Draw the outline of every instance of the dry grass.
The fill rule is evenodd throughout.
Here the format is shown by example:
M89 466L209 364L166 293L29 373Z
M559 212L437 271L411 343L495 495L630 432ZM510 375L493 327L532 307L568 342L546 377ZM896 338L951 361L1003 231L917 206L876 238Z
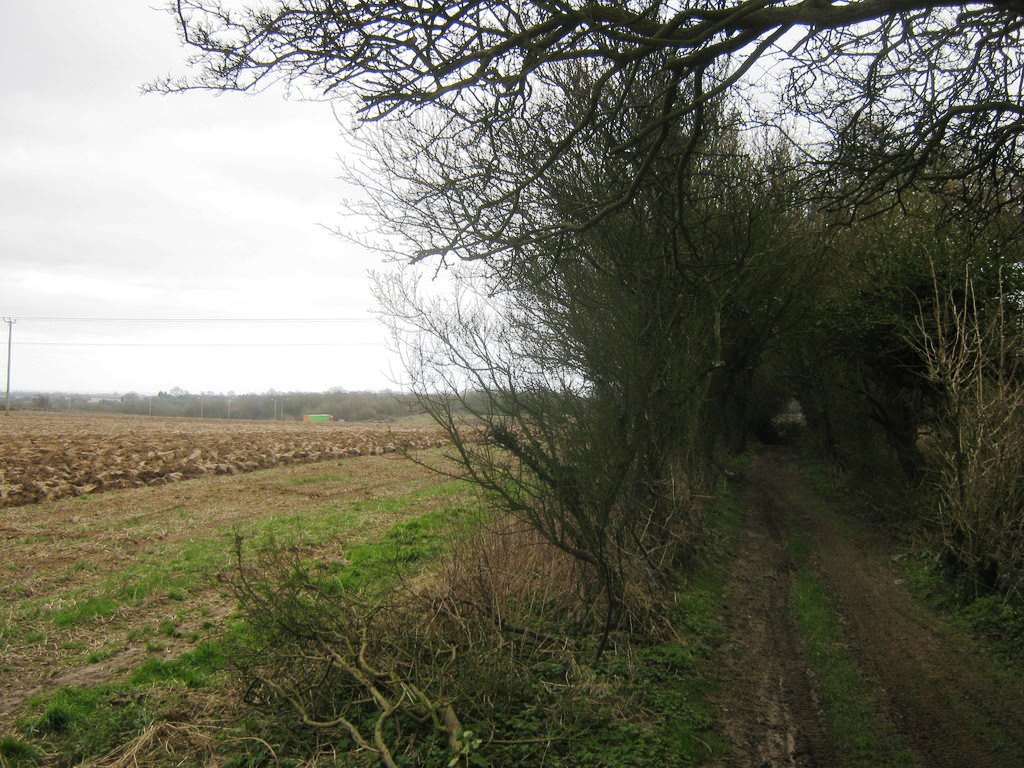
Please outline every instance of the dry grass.
M579 619L582 606L579 568L574 558L545 541L536 531L517 521L506 519L481 526L458 545L452 557L445 559L430 590L456 615L466 614L468 618L486 617L494 621L497 627L514 632L528 631L518 625L524 615L535 621L546 618L556 625L574 617Z

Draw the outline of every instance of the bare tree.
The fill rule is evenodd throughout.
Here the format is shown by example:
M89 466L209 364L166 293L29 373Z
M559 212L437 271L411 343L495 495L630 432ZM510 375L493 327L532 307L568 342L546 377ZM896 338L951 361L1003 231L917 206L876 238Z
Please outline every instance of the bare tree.
M934 429L931 487L935 494L940 554L951 575L964 580L975 595L998 591L1018 600L1024 593L1024 518L1020 515L1024 494L1020 470L1024 456L1024 396L1019 367L1022 329L1015 276L1003 269L976 281L970 265L960 277L960 284L945 285L933 260L933 300L930 313L920 313L914 344L926 365L928 378L943 394ZM996 280L995 291L976 285L986 277Z
M451 172L437 177L433 197L436 205L466 205L471 215L490 221L494 237L485 243L461 230L439 232L416 244L415 256L486 257L553 232L578 231L633 197L674 127L688 122L699 133L704 107L723 93L746 87L752 100L765 102L758 92L775 90L783 109L820 125L821 147L807 159L822 163L821 193L838 205L865 205L920 183L967 193L973 207L984 190L986 206L997 209L1019 203L1024 70L1020 49L1024 7L1016 0L858 0L846 3L773 0L618 2L471 0L456 3L342 2L335 0L288 0L236 10L215 0L178 0L172 3L184 40L196 50L193 77L156 84L161 89L253 90L281 81L314 95L353 102L360 119L400 131L402 153L426 154L423 162L445 162ZM638 159L628 175L605 191L598 205L567 212L538 229L523 229L517 213L554 166L592 140L603 114L635 108L614 95L646 87L646 114L605 151ZM502 159L504 126L530 125L546 137L535 176L511 177ZM554 128L544 119L551 102L563 96L567 64L589 71L577 121Z
M458 463L508 513L524 521L578 562L584 602L601 607L601 649L614 628L640 620L657 601L651 599L701 545L703 507L698 497L710 487L718 454L737 424L727 416L747 394L758 357L791 314L802 273L814 262L815 239L806 233L811 218L792 201L797 191L774 147L756 151L743 142L728 112L717 106L696 143L688 130L674 130L631 203L604 213L592 226L549 243L519 243L512 258L491 258L456 270L458 293L445 299L423 297L414 278L396 274L380 282L380 298L404 350L412 389L452 437ZM642 109L605 119L592 145L581 145L565 161L552 166L521 218L529 226L593 203L605 188L629 174L631 159L604 154L627 119L644 119ZM545 156L533 147L545 139L522 127L503 158L511 174L530 175ZM546 120L553 125L574 120L580 103L567 100L551 106ZM437 210L441 227L459 218Z

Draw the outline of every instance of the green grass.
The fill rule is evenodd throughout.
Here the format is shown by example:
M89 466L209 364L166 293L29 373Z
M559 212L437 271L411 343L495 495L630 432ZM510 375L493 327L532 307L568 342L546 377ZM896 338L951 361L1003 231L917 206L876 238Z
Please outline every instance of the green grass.
M351 478L351 474L339 473L325 473L316 475L303 477L297 477L289 479L289 484L295 487L299 487L311 484L334 482L344 482Z
M104 595L89 597L73 603L69 607L53 610L50 614L50 621L58 628L70 627L100 618L112 617L117 611L121 603L112 596Z
M452 542L451 532L454 525L470 523L478 511L471 506L455 509L437 510L408 521L397 524L389 529L382 540L355 545L346 554L348 562L337 574L337 585L343 589L364 589L376 583L385 583L400 570L405 571L434 559Z
M610 687L611 693L601 702L580 701L577 705L590 713L585 721L586 735L574 740L569 750L571 765L634 768L660 765L683 766L696 765L714 755L723 755L728 749L717 732L709 697L715 685L711 667L713 640L721 629L715 616L720 606L720 590L690 586L680 593L674 622L682 639L638 649L630 660L612 659L597 678L598 683Z
M215 638L174 659L148 657L121 682L93 687L64 688L29 703L32 714L22 721L23 732L34 743L11 741L0 768L10 765L29 765L42 752L57 755L61 764L75 764L104 754L134 737L151 723L174 714L176 698L183 691L215 688L226 684L227 648L234 648L250 632L243 623L236 623ZM320 564L337 589L383 588L401 570L415 569L440 554L451 543L453 528L467 524L480 514L476 503L465 498L462 484L448 483L395 498L346 502L318 514L293 515L283 519L259 521L245 528L261 546L273 543L304 548L342 535L354 539L341 562ZM144 559L128 573L115 575L101 584L102 594L83 596L72 604L50 611L47 618L57 627L69 627L115 614L120 607L148 595L180 590L183 595L204 577L232 565L232 531L225 531L223 539L192 542L174 557ZM144 640L151 654L164 651L163 638L179 638L187 605L174 618L132 630L129 639ZM375 514L400 519L381 533L364 521ZM88 655L86 661L99 661L117 652L114 645Z
M23 731L35 744L17 741L29 754L38 756L44 752L57 755L61 765L76 764L109 752L137 735L148 725L162 718L173 717L179 705L176 691L212 687L219 685L226 662L222 641L203 642L199 647L172 660L146 659L125 681L90 687L63 687L50 694L34 698L29 704L32 714L21 722ZM11 765L29 765L31 757Z
M0 768L18 768L37 765L43 755L41 751L29 743L11 736L0 737Z
M414 515L422 508L435 508L427 516L449 514L436 509L464 494L465 484L449 482L392 498L348 501L322 509L254 521L246 525L222 528L219 533L177 546L173 555L164 550L137 559L131 568L113 575L84 590L69 592L65 597L71 604L45 613L50 621L59 628L67 628L114 616L122 606L135 605L153 595L165 595L177 601L187 601L188 592L206 586L217 573L231 567L232 540L238 534L253 542L301 546L316 546L343 536L354 540L353 554L370 573L364 578L371 580L378 574L387 548L393 551L405 550L400 556L413 559L433 556L437 550L425 550L425 539L436 544L442 536L416 532L414 520L412 528L389 532L390 539L380 544L362 543L374 518ZM416 548L403 547L402 536L418 539ZM23 617L33 609L27 604L19 612ZM356 583L364 577L352 576Z
M714 685L713 650L720 628L722 569L713 565L679 589L672 616L677 632L675 640L632 649L623 646L593 664L584 645L577 664L539 658L531 669L509 673L497 693L506 700L494 724L465 724L484 736L481 753L495 765L608 766L690 765L726 749L715 732L708 697ZM322 512L251 524L242 532L257 546L294 546L303 557L305 546L340 536L349 541L340 560L324 561L314 554L305 562L321 582L335 589L368 592L389 588L397 574L412 572L433 560L449 548L455 532L470 527L482 514L477 502L465 496L462 485L451 483L393 499L351 501ZM217 689L227 684L227 656L252 630L240 621L219 636L174 659L150 657L119 683L91 688L66 688L32 702L33 714L24 721L25 734L62 764L73 764L104 754L141 732L149 724L175 715L188 691ZM148 558L126 575L103 582L101 597L110 597L115 607L149 594L185 593L210 572L230 565L232 530L222 540L195 542L162 562ZM253 737L268 738L257 720L250 725L230 723L233 740L218 747L223 765L291 765L272 739L277 754L265 753ZM727 550L738 525L735 507L726 502L715 513L715 561ZM159 641L180 634L179 617L134 631L135 638L162 650ZM399 519L382 532L364 521L380 514ZM542 744L556 717L565 727L551 744ZM474 672L482 682L498 679L483 661ZM337 765L373 765L372 755L348 763L343 755ZM506 741L488 745L488 734ZM64 621L73 626L71 606ZM78 606L99 596L84 596ZM567 694L567 679L575 686ZM79 620L90 621L85 611Z
M675 592L670 618L678 639L637 649L628 659L612 658L597 674L596 683L610 689L602 701L581 701L578 705L588 714L585 723L587 735L575 740L568 750L568 765L622 768L660 765L687 766L728 755L728 744L718 730L710 700L718 684L715 673L715 652L724 634L721 617L727 565L744 520L727 487L722 486L709 512L708 537L710 544L706 562L685 580Z
M48 752L57 751L61 756L63 765L75 764L104 753L130 739L144 728L153 719L144 697L127 695L123 686L110 685L93 688L62 688L47 697L35 699L30 703L36 713L26 724L25 731Z
M119 644L113 643L91 652L85 656L86 663L93 664L104 661L114 656L123 647Z
M172 660L147 659L133 672L129 679L132 685L141 686L181 684L189 688L200 688L210 686L216 681L218 673L226 667L226 657L222 640L211 640L203 643L195 649Z
M980 596L961 590L944 576L932 557L919 554L900 558L900 565L914 592L929 608L950 620L955 627L976 639L1019 677L1024 678L1024 606L1000 595L992 594Z

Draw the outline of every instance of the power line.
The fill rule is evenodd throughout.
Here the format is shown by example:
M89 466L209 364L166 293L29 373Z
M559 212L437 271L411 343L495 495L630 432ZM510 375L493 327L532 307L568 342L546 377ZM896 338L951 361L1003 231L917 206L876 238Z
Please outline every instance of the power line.
M126 318L104 317L69 317L47 316L18 316L16 320L27 321L68 322L148 323L295 323L299 324L308 323L356 323L377 322L376 318L346 317L322 318L170 318L148 318L132 317Z
M248 347L340 347L363 346L381 346L380 342L298 342L294 343L284 342L224 343L162 343L120 342L40 342L24 341L14 343L14 346L82 347L178 347L185 348L206 347L225 348Z

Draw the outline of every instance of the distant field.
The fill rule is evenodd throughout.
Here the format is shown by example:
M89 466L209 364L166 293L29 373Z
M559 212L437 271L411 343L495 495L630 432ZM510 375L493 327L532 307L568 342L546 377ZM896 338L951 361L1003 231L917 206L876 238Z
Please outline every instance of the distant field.
M242 421L53 413L14 412L0 415L0 508L114 489L153 486L206 475L227 475L259 469L352 456L379 455L405 449L423 449L446 444L440 430L428 425L358 423L324 424L278 421Z

